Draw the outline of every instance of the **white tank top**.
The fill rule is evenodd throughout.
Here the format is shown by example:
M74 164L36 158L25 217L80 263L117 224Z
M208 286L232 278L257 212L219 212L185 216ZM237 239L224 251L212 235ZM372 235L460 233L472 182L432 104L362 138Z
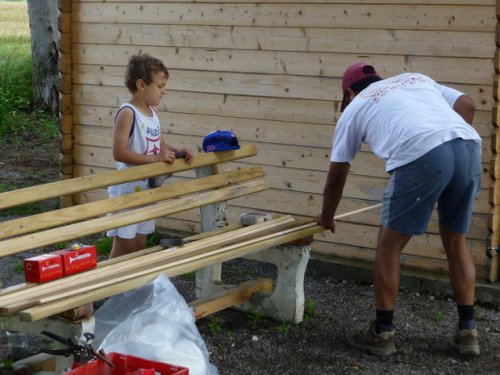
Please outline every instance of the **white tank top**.
M117 114L125 107L131 108L134 114L131 132L128 143L128 149L136 153L146 155L157 155L160 151L161 129L159 119L155 111L151 108L153 115L150 117L143 114L134 106L129 103L123 103L117 112ZM149 189L147 179L136 181L108 187L109 197L113 197L134 192ZM134 165L117 161L117 170L120 170L134 166Z

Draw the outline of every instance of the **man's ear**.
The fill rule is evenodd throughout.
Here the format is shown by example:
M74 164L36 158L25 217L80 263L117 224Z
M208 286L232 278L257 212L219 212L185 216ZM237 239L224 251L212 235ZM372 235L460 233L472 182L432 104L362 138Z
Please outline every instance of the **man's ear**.
M347 87L346 90L349 96L350 100L355 99L353 98L357 95L356 92L349 87Z

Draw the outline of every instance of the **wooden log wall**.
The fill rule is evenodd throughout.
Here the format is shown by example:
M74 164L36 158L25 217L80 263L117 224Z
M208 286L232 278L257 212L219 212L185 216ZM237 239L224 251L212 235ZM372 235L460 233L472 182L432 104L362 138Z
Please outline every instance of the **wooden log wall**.
M347 65L359 61L370 62L385 77L408 71L422 72L473 97L478 107L474 125L483 138L483 156L484 168L482 189L475 207L470 236L470 243L480 279L489 277L492 263L485 249L491 245L490 234L498 238L498 224L496 200L496 142L492 135L495 118L498 85L493 85L499 67L495 52L496 2L492 0L453 1L449 0L364 0L352 1L330 0L260 0L253 2L238 0L176 0L60 0L62 7L62 102L61 113L63 174L68 177L86 175L113 168L115 164L111 154L112 120L116 108L131 97L123 84L125 66L132 53L149 53L163 60L170 70L167 94L159 108L163 130L169 142L198 149L205 134L216 129L231 129L242 142L255 142L260 153L248 162L264 166L269 187L268 191L234 201L230 207L232 220L241 213L256 209L311 218L320 212L323 188L329 164L331 139L339 113L341 97L340 78ZM337 234L324 233L316 236L315 253L372 261L378 227L378 210L351 217L337 224ZM339 214L379 202L387 180L383 165L366 147L358 155L352 166ZM437 220L434 216L426 234L413 238L401 258L405 267L446 272L447 265L438 234ZM175 230L194 232L199 230L199 212L191 211L161 220L160 224ZM94 199L92 193L74 198L76 203ZM188 178L192 175L182 175L174 178Z

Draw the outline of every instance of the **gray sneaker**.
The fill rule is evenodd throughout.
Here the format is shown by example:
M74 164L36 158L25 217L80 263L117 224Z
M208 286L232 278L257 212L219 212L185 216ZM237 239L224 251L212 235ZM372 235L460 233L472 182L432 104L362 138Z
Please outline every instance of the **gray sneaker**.
M375 330L375 323L373 320L367 328L354 330L354 331L347 334L347 342L353 347L380 356L387 356L396 352L394 340L395 331L376 333Z
M480 353L478 329L467 329L459 330L457 329L453 341L453 347L456 348L461 356L478 356Z

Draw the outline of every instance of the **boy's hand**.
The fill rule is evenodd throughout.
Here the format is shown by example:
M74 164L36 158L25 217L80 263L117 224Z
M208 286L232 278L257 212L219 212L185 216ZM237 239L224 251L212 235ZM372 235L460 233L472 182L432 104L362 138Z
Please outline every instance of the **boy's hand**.
M191 164L192 161L194 156L192 151L188 148L184 148L184 149L176 151L176 153L175 154L177 159L181 159L180 158L184 159L186 163Z
M175 161L176 155L174 151L169 149L165 147L160 151L160 161L163 161L171 164L172 163Z

